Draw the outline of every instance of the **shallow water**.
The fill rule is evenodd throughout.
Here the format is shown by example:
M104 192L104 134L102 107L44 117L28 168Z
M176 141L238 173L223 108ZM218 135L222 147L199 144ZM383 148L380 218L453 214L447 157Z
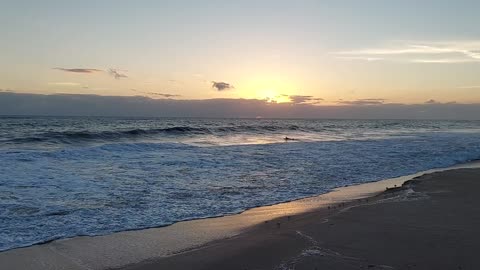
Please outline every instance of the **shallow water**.
M379 180L452 165L480 158L480 122L469 121L317 120L150 119L86 118L0 118L0 251L60 238L82 235L98 235L119 231L167 225L180 221L236 213L249 208L325 193L336 187ZM282 141L285 136L297 139L289 142Z

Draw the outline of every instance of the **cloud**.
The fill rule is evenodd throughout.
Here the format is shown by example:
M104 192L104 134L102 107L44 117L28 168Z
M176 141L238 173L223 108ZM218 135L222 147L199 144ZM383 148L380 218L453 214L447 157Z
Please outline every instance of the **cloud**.
M359 99L352 101L346 101L342 100L338 101L339 104L352 105L362 106L367 105L380 105L384 104L385 100L386 99L370 98L368 99Z
M47 84L50 84L48 85L63 86L80 86L81 84L73 82L51 82Z
M324 100L321 98L316 98L312 96L300 95L286 95L291 101L291 103L296 104L319 104L319 103Z
M480 89L480 85L472 85L468 86L460 86L456 88L458 89Z
M348 51L338 52L338 54L343 55L391 55L412 54L434 54L452 52L451 50L445 49L441 49L429 46L421 45L416 45L404 44L399 47L395 48L383 48L365 49Z
M367 49L363 49L337 52L333 53L340 59L349 60L356 60L375 61L382 60L397 61L417 63L457 63L480 62L480 40L460 41L443 41L439 42L429 41L409 41L395 42L389 46Z
M80 68L62 68L56 67L58 68L53 68L53 69L62 71L66 72L77 73L89 73L102 72L102 70L98 69Z
M297 105L312 105L319 104L325 99L321 98L317 98L313 96L305 95L297 95L279 94L279 95L272 97L267 97L263 99L262 100L269 103L281 103ZM281 100L280 102L278 101Z
M384 60L384 58L378 57L373 57L355 56L345 56L341 57L342 56L338 57L337 58L345 60L360 60L372 62L373 61L379 61Z
M144 94L148 96L160 96L166 98L182 97L180 96L182 95L176 94L163 93L155 92L147 92L134 89L130 89L130 90L135 92Z
M216 90L219 91L223 91L227 90L234 89L234 86L228 83L224 82L220 82L212 81L212 88L218 89Z
M414 59L410 60L410 62L415 63L463 63L476 62L480 62L472 59L456 59L452 58L448 59L448 58L446 59Z
M128 78L128 76L124 74L119 72L121 70L113 69L109 69L108 72L111 76L115 78L115 79Z
M177 94L160 93L151 93L149 94L155 95L162 96L166 98L179 97L181 97L181 95Z
M425 102L424 103L424 104L433 105L448 105L457 104L457 102L455 101L444 102L444 103L437 101L433 99L431 99Z
M84 68L62 68L57 67L52 69L73 73L81 73L88 74L102 72L106 72L114 78L117 79L125 78L129 77L126 74L120 73L121 70L114 69L112 68L106 71L100 69Z

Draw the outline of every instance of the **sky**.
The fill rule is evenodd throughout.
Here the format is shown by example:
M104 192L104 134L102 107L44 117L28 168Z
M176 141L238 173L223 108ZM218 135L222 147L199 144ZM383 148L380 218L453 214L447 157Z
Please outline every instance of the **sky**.
M401 104L480 104L480 20L478 16L480 1L393 1L387 0L337 1L249 1L141 1L68 1L10 1L0 0L0 89L5 92L41 94L82 94L108 96L141 96L153 99L194 100L226 99L233 100L247 99L273 103L316 106L367 106Z

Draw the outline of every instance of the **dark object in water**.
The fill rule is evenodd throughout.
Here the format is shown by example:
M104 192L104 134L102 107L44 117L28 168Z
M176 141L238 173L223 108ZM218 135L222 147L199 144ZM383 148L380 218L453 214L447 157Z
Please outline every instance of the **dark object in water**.
M292 141L297 139L286 137L283 139L286 141Z

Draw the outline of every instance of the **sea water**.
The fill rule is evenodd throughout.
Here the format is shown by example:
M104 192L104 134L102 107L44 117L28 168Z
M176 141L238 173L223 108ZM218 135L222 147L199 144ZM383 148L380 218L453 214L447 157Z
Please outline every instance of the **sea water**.
M278 203L325 193L337 187L373 181L405 175L434 168L439 168L480 159L480 121L374 120L203 119L56 117L0 117L0 251L80 235L101 235L119 231L165 226L179 221L226 215L240 212L253 207ZM285 136L294 139L285 141Z

